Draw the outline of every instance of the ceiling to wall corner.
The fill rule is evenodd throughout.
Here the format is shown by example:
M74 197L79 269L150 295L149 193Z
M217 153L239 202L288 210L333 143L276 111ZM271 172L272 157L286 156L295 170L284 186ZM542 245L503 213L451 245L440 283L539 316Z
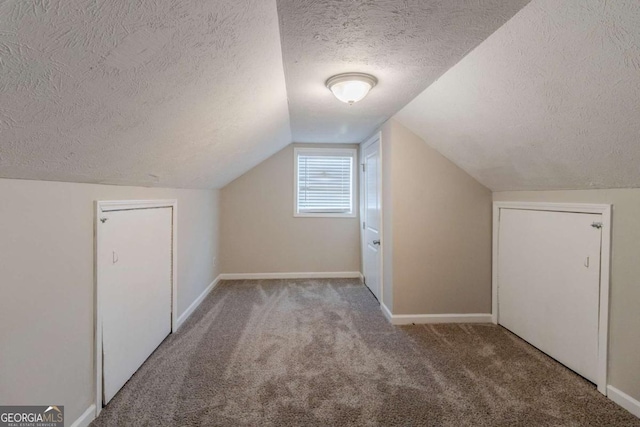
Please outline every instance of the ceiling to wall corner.
M293 138L295 142L320 142L357 143L369 136L376 128L410 101L520 10L530 0L375 0L278 0L278 9ZM352 71L370 73L379 78L379 83L364 100L351 106L339 102L324 85L325 80L335 74Z
M0 0L0 177L63 181L191 188L219 188L291 142L291 137L277 11L275 0L227 0L207 1L185 0L150 1Z
M640 187L640 7L637 0L602 1L598 0L534 0L502 27L399 112L396 118L440 152L492 190L539 190Z

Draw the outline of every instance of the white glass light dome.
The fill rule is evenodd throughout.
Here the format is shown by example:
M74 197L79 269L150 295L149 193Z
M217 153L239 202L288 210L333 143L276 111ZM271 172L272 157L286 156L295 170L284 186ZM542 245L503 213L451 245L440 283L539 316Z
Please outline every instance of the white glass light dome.
M350 105L363 99L368 93L377 83L377 79L372 75L361 73L346 73L342 74L336 75L326 80L326 85L339 100Z

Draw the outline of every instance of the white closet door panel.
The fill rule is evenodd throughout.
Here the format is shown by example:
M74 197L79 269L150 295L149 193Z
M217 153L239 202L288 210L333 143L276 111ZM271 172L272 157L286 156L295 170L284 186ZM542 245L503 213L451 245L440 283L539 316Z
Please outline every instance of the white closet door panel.
M380 145L379 140L363 148L363 162L365 166L365 171L363 175L364 185L364 222L365 222L363 251L365 284L380 302L381 296L381 281L380 274L381 252L381 192Z
M102 238L100 256L101 270L103 277L102 303L104 399L105 404L114 396L171 331L172 247L172 208L154 208L108 212L103 215L108 220L100 225Z
M592 381L597 381L599 292L601 230L593 227L592 223L601 221L601 215L576 213L526 210L502 209L500 219L498 277L499 323L570 368Z

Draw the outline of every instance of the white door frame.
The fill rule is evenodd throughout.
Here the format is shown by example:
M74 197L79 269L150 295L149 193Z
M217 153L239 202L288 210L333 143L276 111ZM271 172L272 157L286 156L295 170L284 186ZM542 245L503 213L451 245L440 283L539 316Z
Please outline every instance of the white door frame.
M96 417L101 413L103 393L102 388L102 366L103 362L102 329L101 286L98 258L98 245L101 227L98 227L102 213L116 211L161 208L167 207L172 208L172 279L171 312L171 332L176 331L177 313L177 200L126 200L122 201L95 201L94 235L94 253L95 311L94 325L95 329L95 372L96 384L95 393Z
M611 256L611 226L612 206L608 204L549 203L527 202L493 202L493 211L492 296L492 320L494 324L498 324L499 317L498 308L498 242L500 213L501 209L508 209L565 212L598 214L602 214L602 233L600 263L600 288L598 334L598 364L597 385L598 391L606 396L607 392L608 325L609 321L610 260Z
M378 191L378 195L380 204L380 239L381 243L380 248L379 279L379 286L380 290L379 301L381 307L386 307L383 300L384 296L384 278L383 274L384 268L384 253L383 246L385 243L384 237L383 206L383 181L382 177L383 169L382 140L382 132L378 131L371 137L360 144L360 149L359 158L361 162L358 166L360 175L360 225L359 223L361 242L361 259L362 277L364 277L364 256L366 248L365 233L362 224L365 220L365 180L363 168L364 157L363 155L365 148L377 142L379 145L379 159L380 165L379 169L380 179Z

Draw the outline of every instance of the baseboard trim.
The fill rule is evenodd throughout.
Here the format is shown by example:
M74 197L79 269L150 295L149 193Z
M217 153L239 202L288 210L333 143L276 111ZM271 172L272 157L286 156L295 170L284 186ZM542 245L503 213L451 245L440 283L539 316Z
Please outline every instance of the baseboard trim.
M217 285L222 279L221 276L223 275L218 275L207 287L193 302L185 311L183 314L178 317L176 324L176 330L178 330L182 325L197 308L208 295Z
M393 324L393 316L391 312L387 306L383 303L380 304L381 308L381 309L385 317L389 322Z
M608 384L607 389L607 396L614 402L628 411L632 414L639 418L640 418L640 401L637 400L616 388Z
M492 323L492 316L490 313L458 314L445 314L411 315L393 315L390 311L384 304L381 304L382 310L386 318L394 325L421 324L463 323Z
M353 271L351 272L291 272L269 273L226 273L219 276L222 280L248 280L271 279L297 279L320 278L361 278L361 273L357 271Z
M96 407L93 403L82 415L71 424L71 427L87 427L96 417Z

